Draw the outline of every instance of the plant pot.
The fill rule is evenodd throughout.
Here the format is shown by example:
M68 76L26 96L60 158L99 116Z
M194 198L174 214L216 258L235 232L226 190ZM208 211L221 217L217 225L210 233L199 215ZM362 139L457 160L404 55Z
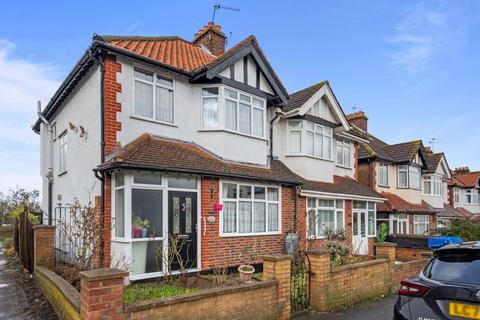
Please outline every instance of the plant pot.
M134 233L133 237L136 238L141 238L142 236L142 229L139 228L137 229L132 230L134 231Z
M255 272L255 268L253 266L249 265L242 265L238 267L239 276L240 280L244 282L248 282L252 280L253 274Z
M147 237L148 229L146 228L142 228L142 237L145 238Z

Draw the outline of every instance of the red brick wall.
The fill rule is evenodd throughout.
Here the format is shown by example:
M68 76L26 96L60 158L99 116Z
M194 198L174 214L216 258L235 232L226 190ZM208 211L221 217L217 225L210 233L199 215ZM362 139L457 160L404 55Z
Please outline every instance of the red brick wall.
M410 277L418 275L425 265L428 260L427 259L423 259L421 260L417 260L406 262L400 263L402 264L396 264L394 267L394 281L393 286L394 288L398 288L401 280L406 279Z
M431 252L431 251L425 249L407 248L397 247L396 250L396 260L403 261L411 261L415 260L424 259L429 256L430 256Z
M248 236L220 237L220 214L213 211L214 203L219 203L219 179L215 178L202 178L201 185L201 228L199 228L201 235L201 269L207 269L225 266L233 266L248 262L251 251L258 256L257 262L261 262L260 255L280 254L285 252L285 237L288 232L293 230L294 212L294 202L295 190L291 187L282 187L281 193L282 199L282 235ZM207 219L212 213L215 218L215 223L208 222L204 223L204 218ZM247 256L245 253L245 247L249 253ZM305 202L300 200L300 203Z
M117 139L117 132L121 131L121 123L117 121L117 112L121 112L121 105L117 100L117 93L120 93L122 89L120 84L117 81L117 73L121 71L121 64L117 63L115 57L111 56L104 56L104 63L105 72L104 77L104 140L105 144L104 149L104 155L107 156L119 146ZM107 174L104 180L104 265L108 267L110 263L111 233L111 176Z

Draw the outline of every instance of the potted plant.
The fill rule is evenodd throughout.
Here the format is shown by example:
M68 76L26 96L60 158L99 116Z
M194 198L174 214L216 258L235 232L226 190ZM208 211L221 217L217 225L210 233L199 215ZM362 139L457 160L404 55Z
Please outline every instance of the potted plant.
M244 264L239 266L238 268L239 276L240 280L244 282L248 282L252 280L253 274L255 271L255 269L252 264L256 262L257 256L254 251L253 247L245 247L243 252L247 257L247 259L251 262L248 264ZM255 243L255 241L253 245L254 247Z

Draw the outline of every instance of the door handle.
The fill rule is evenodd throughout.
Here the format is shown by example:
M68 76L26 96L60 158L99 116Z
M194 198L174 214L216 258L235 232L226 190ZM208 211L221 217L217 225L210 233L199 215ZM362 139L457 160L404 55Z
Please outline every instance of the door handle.
M177 235L177 239L181 239L181 240L185 239L189 239L189 235Z

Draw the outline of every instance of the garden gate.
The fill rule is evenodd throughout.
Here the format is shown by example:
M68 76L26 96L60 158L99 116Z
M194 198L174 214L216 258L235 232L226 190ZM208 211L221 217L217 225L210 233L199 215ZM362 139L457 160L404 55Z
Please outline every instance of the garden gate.
M291 273L291 308L292 314L300 312L308 308L310 304L309 300L310 292L310 265L309 261L308 256L304 250L296 250L293 254L292 258Z

